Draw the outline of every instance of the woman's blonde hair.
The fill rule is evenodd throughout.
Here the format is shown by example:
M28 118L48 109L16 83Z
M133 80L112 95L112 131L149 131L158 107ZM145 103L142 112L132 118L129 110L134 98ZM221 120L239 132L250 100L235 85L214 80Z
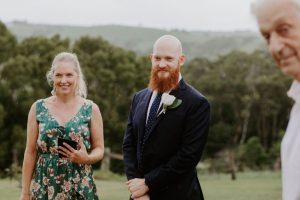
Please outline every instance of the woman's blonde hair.
M49 84L53 89L52 88L51 94L55 96L56 94L55 88L53 85L54 81L53 80L53 76L58 62L62 62L62 61L66 62L70 62L73 63L74 69L74 70L77 74L79 78L76 87L76 95L78 95L84 98L88 97L87 96L87 89L83 74L77 57L76 54L67 52L61 52L54 57L51 68L50 69L46 74L47 80Z

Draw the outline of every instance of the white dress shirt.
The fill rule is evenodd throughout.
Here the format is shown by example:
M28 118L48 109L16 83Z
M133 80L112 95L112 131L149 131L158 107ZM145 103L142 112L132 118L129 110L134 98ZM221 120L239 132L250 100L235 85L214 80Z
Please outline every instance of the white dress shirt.
M288 92L288 96L295 100L295 102L291 111L290 117L287 129L285 134L281 143L281 152L282 174L283 200L300 200L300 82L294 81L291 87Z

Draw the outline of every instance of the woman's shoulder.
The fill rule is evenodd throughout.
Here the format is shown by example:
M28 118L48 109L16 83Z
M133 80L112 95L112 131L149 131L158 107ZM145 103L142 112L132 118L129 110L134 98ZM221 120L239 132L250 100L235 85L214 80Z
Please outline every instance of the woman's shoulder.
M31 106L31 112L35 113L37 116L42 112L45 110L45 104L44 106L45 100L48 98L43 98L45 99L37 99Z
M85 99L86 104L91 107L91 108L93 112L98 111L100 110L98 105L93 101L89 99Z
M45 101L44 97L43 99L38 99L32 104L34 105L43 103Z
M36 100L34 103L35 104L37 105L35 106L45 106L45 104L49 105L50 104L53 102L53 98L55 97L52 96L50 96L48 97Z
M45 102L48 106L49 103L50 105L52 101L53 103L53 96L50 96L48 97L36 100L34 103L36 107L45 107Z
M32 107L38 107L42 105L42 103L43 105L46 100L46 99L50 98L48 97L49 98L45 98L37 99L32 105Z

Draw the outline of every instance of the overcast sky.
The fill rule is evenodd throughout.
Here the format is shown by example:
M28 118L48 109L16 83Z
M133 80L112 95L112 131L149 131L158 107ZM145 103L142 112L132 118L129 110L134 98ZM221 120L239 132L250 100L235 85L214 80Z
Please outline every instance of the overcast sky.
M0 20L7 22L18 20L26 21L30 23L62 24L75 25L101 25L114 24L161 28L166 29L202 30L219 31L252 30L257 32L256 24L254 19L250 12L250 5L253 0L0 0Z

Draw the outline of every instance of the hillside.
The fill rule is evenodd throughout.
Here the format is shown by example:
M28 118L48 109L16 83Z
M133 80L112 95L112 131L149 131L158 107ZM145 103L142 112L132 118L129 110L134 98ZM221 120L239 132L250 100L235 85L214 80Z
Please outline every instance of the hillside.
M258 33L245 31L233 32L213 32L195 31L173 30L168 30L140 27L135 27L114 25L94 26L87 27L83 26L69 26L53 25L31 24L24 22L12 22L5 25L16 35L19 40L32 36L43 36L50 37L58 33L63 38L68 37L73 41L83 36L88 35L94 37L100 36L117 46L132 50L142 55L150 54L153 42L160 36L164 34L171 34L177 36L182 41L185 54L190 58L199 57L215 58L230 52L233 50L239 50L247 52L251 52L257 49L265 48L262 40Z

